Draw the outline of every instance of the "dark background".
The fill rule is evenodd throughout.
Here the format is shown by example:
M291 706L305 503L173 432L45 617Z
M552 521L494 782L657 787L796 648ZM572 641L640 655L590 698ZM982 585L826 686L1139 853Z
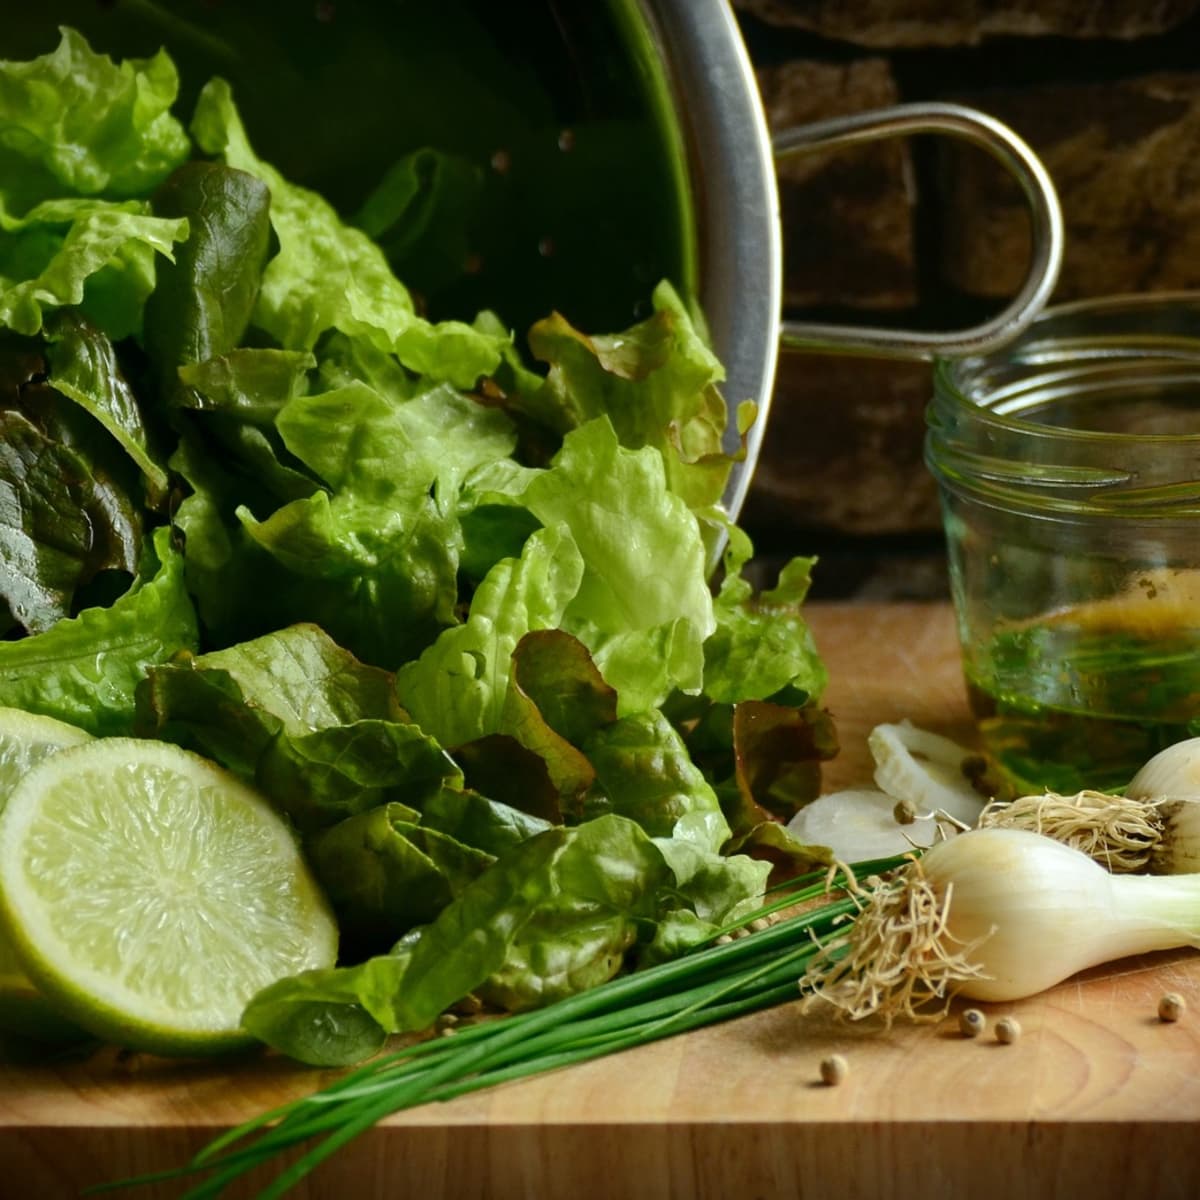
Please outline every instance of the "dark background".
M958 0L735 0L772 128L905 101L937 98L970 104L1008 123L1041 156L1059 192L1066 226L1066 255L1054 300L1200 287L1200 0ZM786 314L937 328L963 327L998 309L1019 288L1029 258L1025 202L988 156L957 141L922 137L789 161L778 168L785 232ZM755 481L742 518L757 546L764 571L791 554L819 554L813 598L926 599L948 594L936 491L922 463L923 414L932 386L927 366L785 353Z

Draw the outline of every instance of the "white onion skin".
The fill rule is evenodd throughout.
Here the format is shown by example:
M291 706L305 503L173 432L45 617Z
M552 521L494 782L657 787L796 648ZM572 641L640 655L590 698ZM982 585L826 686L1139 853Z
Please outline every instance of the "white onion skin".
M1125 791L1133 799L1181 798L1200 799L1200 738L1192 738L1169 746L1152 757L1138 771Z
M1134 954L1200 943L1200 876L1112 876L1083 853L1040 834L1016 829L990 828L965 832L932 848L920 859L924 876L941 897L952 886L946 930L959 943L985 938L968 956L989 977L969 980L959 991L964 997L986 1001L1015 1000L1039 993L1086 968Z
M1200 738L1193 738L1171 745L1149 759L1137 773L1126 789L1129 798L1158 803L1163 826L1161 841L1151 857L1150 872L1157 874L1172 874L1200 872Z

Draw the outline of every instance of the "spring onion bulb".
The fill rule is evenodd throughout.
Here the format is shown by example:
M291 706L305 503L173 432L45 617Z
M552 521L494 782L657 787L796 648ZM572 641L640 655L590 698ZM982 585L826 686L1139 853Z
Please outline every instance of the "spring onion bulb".
M983 763L980 757L948 738L919 728L906 721L875 726L868 738L868 745L875 764L874 780L878 788L898 800L907 800L918 813L941 812L967 825L975 825L985 800L973 784Z
M1200 799L1200 738L1192 738L1174 744L1156 754L1143 765L1125 790L1127 795L1139 799L1162 797Z
M1156 754L1138 771L1122 796L1087 790L1068 797L1049 792L1042 796L1024 796L1009 803L992 802L980 814L979 826L1031 829L1076 847L1113 872L1148 872L1154 874L1188 874L1200 872L1200 737L1179 742Z
M1083 969L1134 954L1200 943L1200 875L1163 877L1110 874L1081 851L1028 830L989 828L969 831L941 842L889 878L869 888L860 913L844 933L823 945L799 982L807 1003L828 1000L854 1020L878 1014L889 1024L897 1015L917 1019L940 1019L955 994L982 1001L1008 1001L1035 995Z

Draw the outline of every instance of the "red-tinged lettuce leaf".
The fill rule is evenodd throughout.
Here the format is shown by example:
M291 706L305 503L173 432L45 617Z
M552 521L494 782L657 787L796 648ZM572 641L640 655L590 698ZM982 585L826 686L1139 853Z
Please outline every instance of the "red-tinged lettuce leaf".
M727 853L745 855L770 865L772 881L776 882L798 876L832 864L833 856L828 847L806 844L797 839L784 825L774 821L763 821L731 839L726 848Z
M581 820L585 798L595 781L595 769L579 747L596 731L616 721L616 694L601 677L584 645L562 630L543 630L526 633L514 650L509 686L500 718L500 727L542 760L557 793L555 811L570 822Z
M800 807L820 794L821 763L835 756L839 747L832 717L812 702L799 707L781 703L745 701L737 705L672 705L671 717L684 732L691 757L714 787L735 839L764 823L786 821Z
M20 412L0 410L0 595L14 620L28 633L42 633L70 613L76 588L106 564L94 561L95 537L88 509L97 510L97 501L85 463L70 449L46 436Z
M785 821L820 792L821 762L832 758L838 753L838 742L833 722L828 712L810 704L800 708L760 701L744 701L733 708L732 724L737 789L745 812L763 810L776 819ZM744 821L738 821L734 827L744 829Z
M129 734L133 729L136 689L151 666L164 662L180 651L197 650L198 634L194 610L183 581L183 562L166 528L155 532L152 554L147 546L141 571L129 590L105 608L89 608L37 635L0 643L0 704L58 718L100 736Z
M339 955L344 963L383 952L414 926L426 924L496 860L492 855L470 847L441 832L416 824L417 812L394 802L357 814L307 840L306 856L337 916L340 936Z
M591 736L617 720L617 699L615 691L605 682L586 648L579 640L560 630L543 630L529 632L519 641L513 656L511 691L523 697L534 706L546 726L564 740L576 746L584 744Z
M90 605L107 602L126 589L138 568L142 543L143 516L138 501L141 488L133 464L93 416L45 383L47 366L41 341L8 336L0 340L0 598L13 620L29 633L42 633L60 619Z
M144 477L148 502L157 508L165 498L167 487L166 471L151 445L141 407L120 366L111 339L84 318L69 310L60 312L46 324L47 385L76 403L107 431L136 465Z
M561 824L563 820L559 791L551 775L547 760L540 754L526 747L514 737L504 734L490 734L452 749L452 757L463 770L466 786L513 808L551 824Z

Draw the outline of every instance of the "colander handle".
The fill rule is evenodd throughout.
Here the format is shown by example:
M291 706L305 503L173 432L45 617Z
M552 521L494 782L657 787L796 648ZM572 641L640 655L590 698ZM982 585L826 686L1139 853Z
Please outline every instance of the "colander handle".
M779 330L782 345L793 348L911 360L963 357L987 352L1013 340L1035 319L1049 298L1058 277L1063 249L1063 224L1057 195L1046 169L1028 145L1003 123L972 108L946 103L926 102L908 104L830 119L781 131L771 140L776 160L804 152L920 133L938 133L961 138L986 150L1016 178L1028 203L1032 221L1032 256L1027 276L1019 292L1001 312L981 324L958 331L938 332L847 325L783 321Z

